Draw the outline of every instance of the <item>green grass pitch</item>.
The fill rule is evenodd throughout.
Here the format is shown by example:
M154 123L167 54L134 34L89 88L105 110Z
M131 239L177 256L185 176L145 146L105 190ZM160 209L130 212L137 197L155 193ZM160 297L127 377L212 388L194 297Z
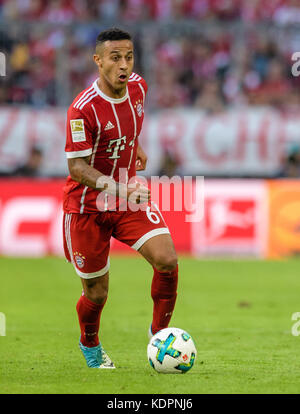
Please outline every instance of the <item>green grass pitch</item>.
M300 311L300 277L298 260L275 261L237 260L198 260L186 257L179 257L180 276L177 303L171 325L187 330L194 338L198 352L196 363L191 371L182 375L165 375L156 373L150 366L146 358L147 334L152 312L152 301L150 295L152 272L150 265L137 255L130 257L112 256L111 261L109 298L102 314L100 339L118 369L112 371L88 369L78 347L79 329L75 307L81 291L81 284L71 265L60 258L30 259L0 258L1 274L0 309L6 316L6 336L0 336L0 393L54 393L169 394L300 393L300 336L292 336L292 314Z

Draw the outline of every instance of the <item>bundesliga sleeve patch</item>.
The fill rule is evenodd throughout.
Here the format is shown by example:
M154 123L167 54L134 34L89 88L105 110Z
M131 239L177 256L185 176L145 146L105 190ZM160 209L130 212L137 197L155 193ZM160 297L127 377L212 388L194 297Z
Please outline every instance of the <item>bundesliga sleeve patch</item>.
M70 120L71 130L72 136L72 140L74 143L86 141L86 138L84 126L84 120L82 119L77 119L75 120Z

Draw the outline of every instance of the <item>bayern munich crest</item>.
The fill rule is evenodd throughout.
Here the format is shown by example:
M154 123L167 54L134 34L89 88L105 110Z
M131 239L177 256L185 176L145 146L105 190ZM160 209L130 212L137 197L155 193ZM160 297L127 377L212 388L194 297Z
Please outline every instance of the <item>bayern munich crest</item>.
M141 117L143 113L143 109L142 100L140 99L137 101L136 102L134 106L136 110L139 117Z
M83 268L85 263L85 258L81 253L75 252L74 253L74 259L76 264L79 268Z

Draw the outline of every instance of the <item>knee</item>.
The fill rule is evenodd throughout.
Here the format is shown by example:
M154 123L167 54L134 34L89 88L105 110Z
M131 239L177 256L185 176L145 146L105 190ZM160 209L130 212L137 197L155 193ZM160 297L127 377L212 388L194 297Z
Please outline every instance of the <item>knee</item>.
M87 298L93 302L100 305L104 304L107 299L108 293L108 286L98 284L90 283L86 286L85 285L84 293Z
M160 272L171 272L175 270L177 266L178 261L177 260L177 256L175 252L174 253L164 254L159 254L154 262L154 267Z
M101 305L105 303L107 299L108 293L107 291L102 291L100 292L94 292L90 293L89 291L89 295L88 298L93 302L99 305Z

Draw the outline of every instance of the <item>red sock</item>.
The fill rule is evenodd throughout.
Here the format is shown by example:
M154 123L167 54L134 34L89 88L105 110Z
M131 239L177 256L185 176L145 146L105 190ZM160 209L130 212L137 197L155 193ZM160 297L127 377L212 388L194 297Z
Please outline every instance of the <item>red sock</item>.
M100 319L101 313L106 301L100 305L95 303L90 300L83 294L80 298L77 304L76 308L78 316L81 332L81 336L80 340L83 345L89 347L93 347L99 345L99 340L98 335L100 324Z
M152 333L154 334L160 330L167 327L170 321L175 305L177 295L178 275L178 265L175 270L170 272L160 272L154 269L154 273L151 288L151 294L154 304L153 310Z

